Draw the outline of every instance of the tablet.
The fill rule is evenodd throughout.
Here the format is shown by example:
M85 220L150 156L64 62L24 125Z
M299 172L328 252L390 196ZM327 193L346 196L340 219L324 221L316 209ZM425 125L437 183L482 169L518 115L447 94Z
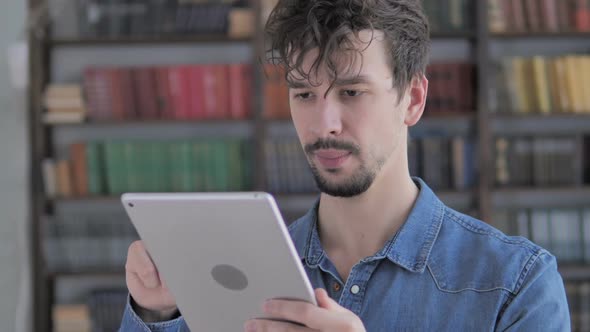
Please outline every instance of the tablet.
M313 290L274 199L270 194L258 192L245 193L128 193L123 195L121 200L131 220L160 273L170 289L185 320L192 331L242 331L244 322L253 318L267 318L262 311L264 300L276 298L306 301L317 306Z

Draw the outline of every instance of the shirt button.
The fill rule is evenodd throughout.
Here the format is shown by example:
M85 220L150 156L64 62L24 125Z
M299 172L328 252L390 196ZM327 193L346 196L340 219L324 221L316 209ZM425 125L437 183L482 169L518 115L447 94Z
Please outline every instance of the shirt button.
M355 295L359 293L360 289L361 288L357 285L353 285L351 288L351 290L350 290L352 294L356 294Z
M333 284L333 289L335 292L339 292L341 290L341 286L340 284L336 282L336 283Z

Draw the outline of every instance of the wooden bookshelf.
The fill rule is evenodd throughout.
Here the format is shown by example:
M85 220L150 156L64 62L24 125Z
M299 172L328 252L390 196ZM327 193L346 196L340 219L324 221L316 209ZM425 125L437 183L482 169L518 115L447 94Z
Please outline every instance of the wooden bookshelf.
M511 33L497 33L491 34L492 38L500 40L507 40L530 39L589 39L590 37L590 32L584 32L572 31L570 32L534 32Z
M183 44L202 43L251 43L253 38L233 38L226 35L189 35L185 36L179 35L165 35L161 36L128 37L108 38L79 38L57 39L49 39L48 44L52 47L64 47L105 46L154 45Z
M64 270L60 271L55 271L47 272L47 277L51 279L55 279L63 277L87 278L102 277L108 278L113 277L125 277L125 270L118 269L114 270L102 269L104 270L88 270L68 271Z
M253 190L266 191L266 178L264 144L281 136L297 137L290 119L264 119L262 87L265 79L258 61L264 54L264 37L260 30L250 38L230 38L224 35L170 35L110 38L53 38L47 33L49 29L30 29L29 41L30 53L30 126L29 130L31 146L31 230L35 302L35 331L49 331L55 280L62 278L82 278L100 276L124 276L124 270L96 268L88 270L47 272L44 268L41 243L43 236L39 228L41 218L62 206L75 207L90 205L109 206L120 205L118 197L106 196L59 198L49 198L44 193L41 171L41 161L56 154L57 146L85 140L147 138L155 140L202 137L233 137L248 138L255 147L255 167ZM242 121L224 120L191 121L183 120L149 120L115 121L51 124L43 122L42 97L45 85L54 79L55 52L83 49L89 54L97 49L114 50L121 49L182 48L205 46L227 48L234 44L253 50L252 63L255 72L251 82L254 89L252 104L254 113L251 119ZM514 188L500 189L494 187L494 169L493 138L499 136L540 135L577 136L590 135L590 114L518 114L489 112L489 80L494 53L493 44L516 44L521 41L538 40L542 42L565 39L590 45L590 32L540 33L490 33L488 27L488 14L486 1L474 1L475 7L471 13L475 27L467 31L433 31L430 36L437 44L468 45L471 60L477 67L476 109L469 113L455 113L424 116L418 124L410 129L410 137L469 137L477 140L477 182L474 188L464 191L437 191L437 195L448 205L477 212L479 218L489 222L496 208L527 208L555 206L566 207L588 206L590 202L590 185L553 188ZM304 194L276 194L277 204L291 215L302 215L318 197L317 193ZM590 266L582 263L559 265L564 280L590 281ZM256 22L260 22L260 2L252 0L256 16ZM28 0L30 6L46 4L48 0Z
M475 31L471 30L469 31L435 31L431 33L430 37L433 39L472 39L472 40L477 38L477 35Z

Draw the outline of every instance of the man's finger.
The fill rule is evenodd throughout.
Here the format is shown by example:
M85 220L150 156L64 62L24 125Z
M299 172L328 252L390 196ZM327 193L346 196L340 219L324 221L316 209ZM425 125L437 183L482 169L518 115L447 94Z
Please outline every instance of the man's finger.
M324 308L321 308L309 303L301 301L295 301L272 299L274 300L267 300L263 307L264 312L272 317L277 319L295 322L315 329L322 330L322 327L329 326L338 320L335 312L331 312Z
M131 273L136 273L145 287L152 289L160 286L160 281L159 274L155 265L141 241L136 241L131 246L129 252L129 256L127 264L127 268Z
M319 307L324 308L330 311L346 312L350 311L345 308L341 306L329 296L325 289L320 288L316 288L318 289L315 289L315 294Z

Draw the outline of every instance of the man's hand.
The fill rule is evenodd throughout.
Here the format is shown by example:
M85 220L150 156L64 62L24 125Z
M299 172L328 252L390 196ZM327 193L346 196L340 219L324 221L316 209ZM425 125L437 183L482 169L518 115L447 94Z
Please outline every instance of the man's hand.
M258 332L277 331L284 332L295 331L299 332L310 331L335 332L364 332L365 329L360 318L331 299L324 289L316 289L315 293L318 303L317 307L306 302L279 300L268 300L264 305L264 312L276 319L282 320L286 320L304 325L300 326L290 323L260 319L255 319L247 321L244 326L245 332Z
M135 308L138 315L146 321L157 321L166 320L174 315L177 309L175 301L172 295L159 275L158 271L145 248L142 241L135 241L129 247L126 265L126 280L127 286L132 297L135 302L140 308Z

